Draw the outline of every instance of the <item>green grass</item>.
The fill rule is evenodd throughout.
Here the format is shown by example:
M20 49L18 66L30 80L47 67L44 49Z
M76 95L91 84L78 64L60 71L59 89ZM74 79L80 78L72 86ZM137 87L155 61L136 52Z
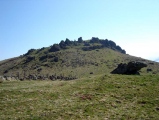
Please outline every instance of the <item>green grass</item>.
M125 120L130 119L134 120L139 119L153 119L155 120L159 118L159 75L140 75L142 76L114 75L107 74L105 75L99 75L97 76L93 75L87 78L84 78L72 81L6 81L0 84L0 119L4 120L11 119L26 119L30 120L48 119L52 120L53 119L65 120L70 119L88 119L92 120L117 119L121 119Z

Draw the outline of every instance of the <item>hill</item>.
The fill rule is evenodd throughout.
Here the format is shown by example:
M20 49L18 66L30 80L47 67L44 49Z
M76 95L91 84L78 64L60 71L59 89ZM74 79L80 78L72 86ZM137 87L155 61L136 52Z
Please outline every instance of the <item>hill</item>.
M77 41L72 41L66 38L66 41L62 40L59 44L54 44L49 47L38 49L31 49L25 54L15 58L13 58L6 60L0 62L0 75L6 76L7 79L22 79L20 80L29 79L49 79L54 80L58 79L69 80L90 76L90 74L99 75L97 74L109 73L118 66L119 63L127 63L131 61L136 61L145 62L148 66L140 71L143 75L144 74L150 73L157 74L159 73L158 67L159 69L159 64L156 62L151 61L136 57L128 55L125 50L124 50L114 42L110 40L106 39L101 39L94 37L93 37L89 40L83 40L81 36Z
M159 118L159 95L158 97L159 90L158 88L159 84L159 63L140 58L126 54L126 51L124 50L114 42L109 40L102 40L94 37L89 40L84 40L80 37L77 41L71 41L68 39L57 44L52 45L49 47L38 49L31 49L25 54L18 57L0 61L0 79L8 79L6 80L0 81L0 118L5 120L10 119L47 120L57 119L62 120L70 119L93 120L104 119L102 120L117 119L127 119L131 120L142 119L153 119L155 120ZM121 63L128 63L131 61L137 61L146 64L147 66L139 71L141 75L121 75L111 74L110 72L116 68ZM50 81L55 80L57 81Z

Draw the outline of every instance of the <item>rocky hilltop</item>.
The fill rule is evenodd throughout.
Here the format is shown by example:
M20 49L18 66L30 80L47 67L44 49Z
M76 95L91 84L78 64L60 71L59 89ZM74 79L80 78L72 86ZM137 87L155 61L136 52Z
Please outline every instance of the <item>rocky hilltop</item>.
M24 79L33 80L39 79L46 80L44 79L57 80L57 79L64 80L70 80L93 74L98 74L109 73L114 69L121 63L127 63L131 61L138 61L143 62L147 64L147 67L140 71L141 73L145 74L149 73L158 74L159 63L151 61L136 57L128 55L125 50L121 48L121 47L111 40L105 39L100 39L96 37L93 37L89 40L84 40L80 36L77 41L72 41L67 38L65 39L67 40L63 40L58 44L54 44L49 47L44 47L40 49L31 49L26 53L25 54L15 58L7 59L9 60L0 61L0 75L5 79L15 79L26 80Z

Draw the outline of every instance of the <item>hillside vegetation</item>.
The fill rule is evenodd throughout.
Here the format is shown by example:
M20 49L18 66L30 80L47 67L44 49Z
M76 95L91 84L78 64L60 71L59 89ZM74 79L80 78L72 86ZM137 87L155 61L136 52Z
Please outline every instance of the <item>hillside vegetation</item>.
M25 54L18 57L0 61L0 119L5 120L11 119L20 120L68 120L66 119L75 120L107 120L118 119L125 120L148 119L157 120L159 116L159 63L133 56L126 54L126 51L124 50L114 42L106 39L104 40L94 37L89 40L84 40L80 37L77 41L72 41L67 38L64 42L63 40L58 44L54 44L49 47L38 49L31 49ZM128 63L142 63L145 67L139 71L140 75L123 75L109 74L118 66L124 66ZM129 62L134 61L136 62Z
M147 69L149 69L148 73L154 74L158 74L159 72L158 67L159 69L159 64L156 62L151 61L136 57L128 55L125 50L124 50L114 42L106 39L104 40L98 38L92 37L92 39L88 40L84 40L80 37L77 41L72 41L68 39L67 38L64 42L63 40L58 44L50 45L52 46L44 48L38 49L31 49L25 54L15 58L13 58L6 60L0 62L0 75L13 77L16 79L22 79L20 80L29 79L49 79L54 80L58 79L69 80L85 77L91 75L89 74L99 75L97 74L109 73L118 66L119 63L127 63L131 61L138 61L145 62L148 66L141 71L141 73L146 74L147 74Z

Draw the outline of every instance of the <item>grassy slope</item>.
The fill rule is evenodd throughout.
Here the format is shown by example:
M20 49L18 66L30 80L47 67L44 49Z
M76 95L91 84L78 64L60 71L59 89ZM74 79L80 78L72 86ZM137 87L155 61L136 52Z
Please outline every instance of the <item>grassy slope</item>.
M47 74L52 75L52 74L68 76L75 76L78 78L85 77L90 75L90 72L92 72L96 75L110 72L117 67L118 64L122 62L122 63L126 63L130 61L142 61L147 63L148 65L149 66L141 71L146 74L146 68L150 68L152 69L154 73L159 73L158 68L159 68L159 64L154 62L135 57L125 54L120 53L116 51L112 50L108 48L94 50L90 51L85 51L77 49L81 46L79 46L68 49L59 51L60 52L55 52L49 53L49 55L56 56L59 58L59 62L51 62L53 58L49 58L42 60L44 61L39 61L39 57L40 57L46 54L42 53L48 49L45 49L37 54L33 53L36 57L36 59L28 63L25 63L25 57L21 57L11 60L6 63L6 62L1 63L0 66L0 74L3 75L2 71L8 70L10 71L6 74L10 76L12 76L10 75L16 76L19 72L22 77L24 74L24 70L26 75L31 74L37 74L46 76ZM38 70L40 68L42 69L39 73ZM50 67L45 66L46 63ZM37 68L35 67L40 66ZM154 64L149 64L152 63Z
M94 75L73 81L10 81L6 81L0 84L0 118L3 119L52 119L89 119L93 120L102 119L157 119L159 118L159 75L146 75L136 76L116 75L104 74L102 75Z

